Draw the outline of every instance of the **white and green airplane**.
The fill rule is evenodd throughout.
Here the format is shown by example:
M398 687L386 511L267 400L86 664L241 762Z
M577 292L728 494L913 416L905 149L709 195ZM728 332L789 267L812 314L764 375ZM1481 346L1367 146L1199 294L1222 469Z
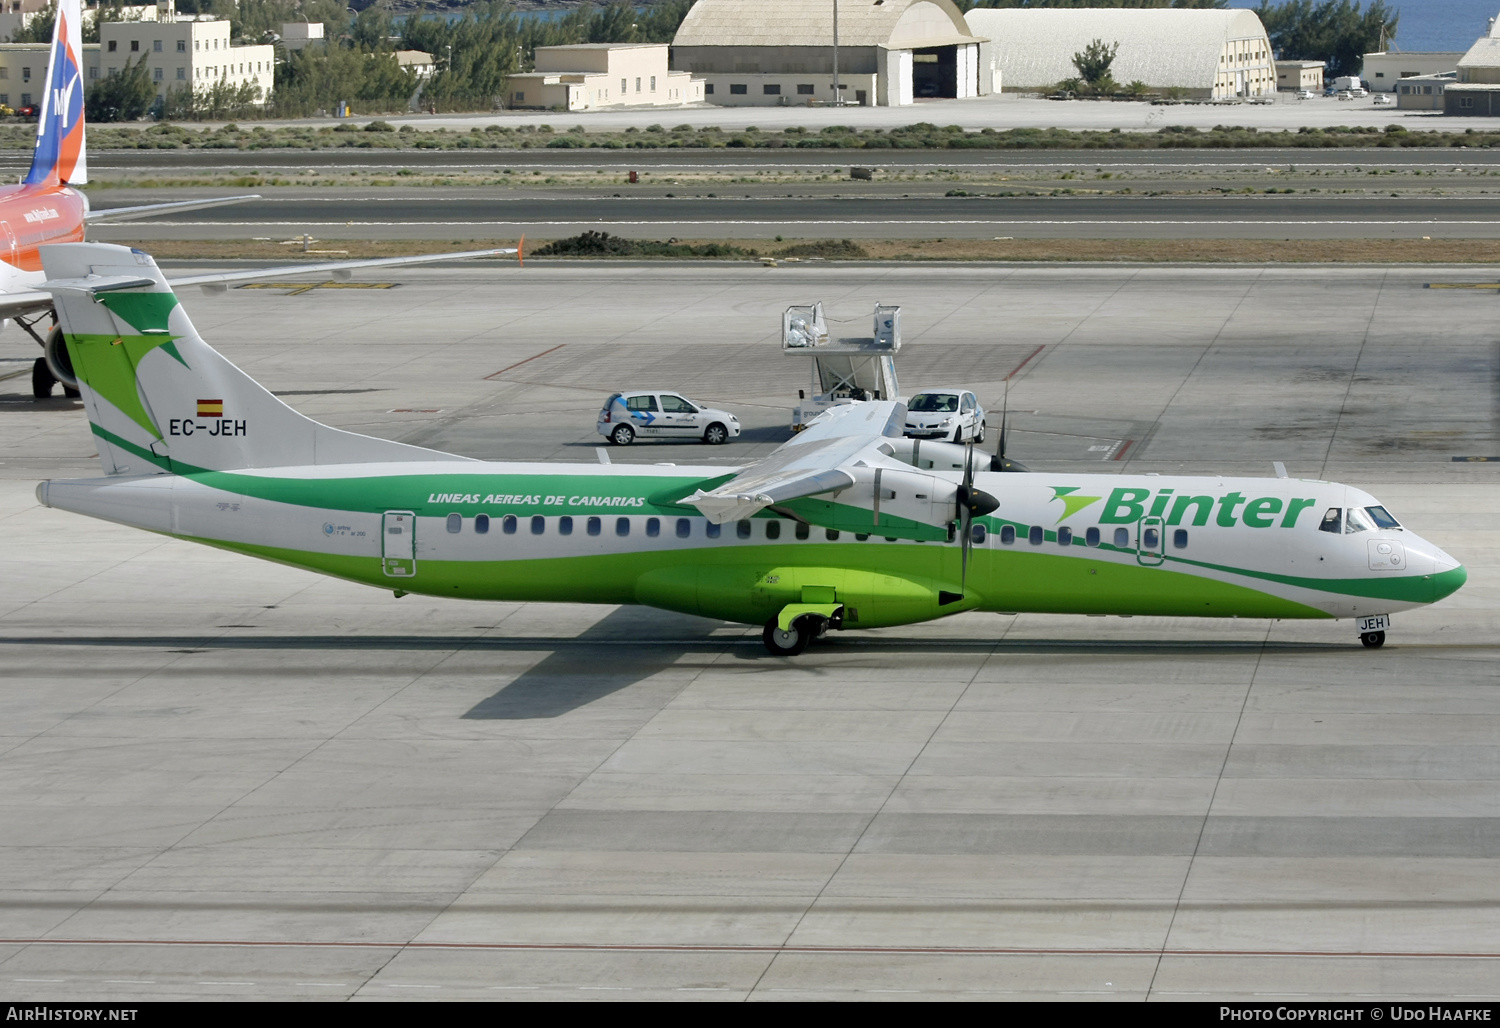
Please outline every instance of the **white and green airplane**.
M1347 485L1298 479L1089 475L990 471L1000 464L968 447L903 439L904 406L895 401L855 403L832 409L764 460L743 468L481 461L330 428L293 411L202 341L153 259L136 249L72 242L42 248L46 279L107 477L41 482L40 503L394 591L471 599L638 604L762 626L772 653L794 655L829 629L875 628L920 622L964 611L1272 618L1355 618L1365 646L1382 645L1390 614L1441 600L1463 585L1467 571L1447 553L1402 527L1371 494Z

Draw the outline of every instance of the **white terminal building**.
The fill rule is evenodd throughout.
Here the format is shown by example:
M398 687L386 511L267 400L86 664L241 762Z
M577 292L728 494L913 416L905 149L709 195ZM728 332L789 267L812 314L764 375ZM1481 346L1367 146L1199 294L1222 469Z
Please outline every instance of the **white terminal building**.
M231 46L230 23L207 15L177 15L171 3L127 9L136 20L102 22L99 44L83 44L83 73L86 84L123 70L127 61L133 65L144 59L160 97L170 89L185 86L206 90L220 83L237 88L249 82L260 87L262 99L270 95L274 82L274 47L267 45ZM41 84L46 75L50 46L44 43L0 44L0 103L15 108L39 103Z
M834 103L834 39L832 0L698 0L679 28L671 47L672 68L703 78L706 102L727 106L780 106ZM837 54L840 100L853 105L901 106L920 98L964 98L990 93L999 87L989 74L981 74L980 39L950 0L841 0L838 7Z
M674 106L703 101L703 82L689 74L670 71L667 44L579 44L536 47L533 72L512 74L509 79L508 107L519 109L579 111L615 107L652 106Z
M1185 97L1218 99L1275 94L1279 78L1268 36L1257 15L1251 10L1045 8L1041 9L973 9L964 17L975 35L987 38L982 60L993 76L1002 81L1005 91L1044 92L1079 74L1071 59L1096 39L1119 47L1109 73L1122 87L1138 81L1154 92L1176 91Z

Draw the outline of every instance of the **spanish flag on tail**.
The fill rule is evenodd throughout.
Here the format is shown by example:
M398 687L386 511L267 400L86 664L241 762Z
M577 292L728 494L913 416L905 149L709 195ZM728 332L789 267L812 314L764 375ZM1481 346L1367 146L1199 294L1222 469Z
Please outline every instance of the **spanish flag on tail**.
M197 399L197 417L204 418L218 418L223 416L223 399Z

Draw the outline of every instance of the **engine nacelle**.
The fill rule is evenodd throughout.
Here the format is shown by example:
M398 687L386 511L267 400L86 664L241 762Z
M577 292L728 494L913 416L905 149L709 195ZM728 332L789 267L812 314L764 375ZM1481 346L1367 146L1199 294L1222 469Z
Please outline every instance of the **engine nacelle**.
M78 384L61 328L54 325L47 336L44 346L44 356L48 369L54 378L70 389L77 390Z

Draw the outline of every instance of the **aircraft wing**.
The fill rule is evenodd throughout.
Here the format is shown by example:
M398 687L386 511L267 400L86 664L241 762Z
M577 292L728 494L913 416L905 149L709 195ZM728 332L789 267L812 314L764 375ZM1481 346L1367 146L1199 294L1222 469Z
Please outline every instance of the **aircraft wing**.
M836 406L810 423L807 429L727 482L708 492L699 491L680 501L696 507L710 521L718 524L749 517L765 508L797 498L842 491L857 484L855 466L884 465L888 454L879 446L889 436L900 437L906 409L900 401L877 401Z
M135 206L90 210L85 216L85 224L93 224L133 220L164 214L190 211L262 199L259 194L173 202Z
M205 292L223 292L231 285L242 282L307 274L331 274L336 278L346 278L355 270L485 258L519 253L518 248L500 248L439 254L307 264L299 264L232 272L201 275L169 279L169 284L174 288L196 285L202 287Z
M36 314L51 309L53 301L50 293L39 291L29 290L0 294L0 319L7 319L30 314Z

